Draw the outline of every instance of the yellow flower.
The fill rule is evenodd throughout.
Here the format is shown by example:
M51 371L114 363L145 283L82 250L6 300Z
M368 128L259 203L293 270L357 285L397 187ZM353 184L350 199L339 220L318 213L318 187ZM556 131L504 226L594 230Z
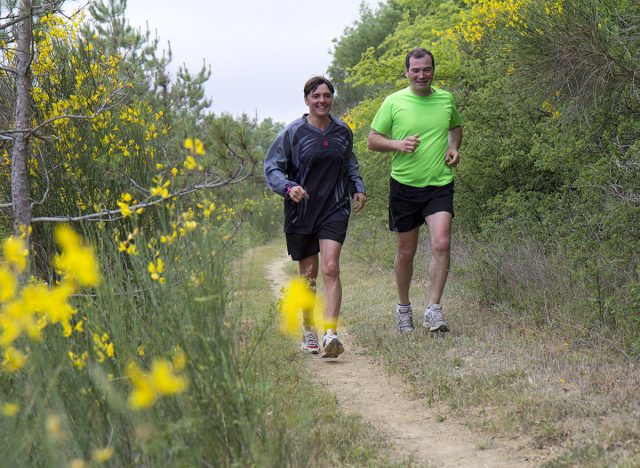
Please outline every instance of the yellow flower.
M177 237L177 230L176 232L175 228L170 236L166 236L162 235L160 239L161 243L165 244L169 244L169 245L173 243Z
M315 325L320 325L321 319L322 304L317 299L315 293L304 278L299 277L292 279L285 288L279 306L280 316L280 329L285 334L293 336L297 336L302 328L302 322L303 314L307 316Z
M88 358L88 353L89 352L85 351L80 355L78 355L70 351L68 354L69 359L71 360L73 364L78 370L82 370L85 366Z
M207 154L205 152L203 143L199 139L195 139L194 143L195 145L195 153L198 155L203 155Z
M150 407L155 403L157 395L149 377L133 362L129 364L127 371L127 375L134 388L129 397L129 404L132 409L142 409Z
M76 458L72 460L71 460L69 464L69 468L85 468L86 466L86 461L80 458Z
M17 283L15 278L13 274L5 267L0 265L0 303L13 299L16 293L17 289Z
M126 203L118 201L117 204L119 206L120 210L121 213L124 218L130 217L133 213L129 205Z
M190 155L188 155L185 160L184 163L184 165L187 169L192 170L196 167L196 163L194 158Z
M173 368L177 371L181 371L185 369L187 362L187 355L182 349L178 348L175 353L172 360L172 364Z
M114 452L114 448L112 446L108 446L100 449L94 449L92 452L92 459L98 463L104 463L112 458Z
M29 253L27 248L23 239L13 236L9 236L3 243L3 252L4 258L8 263L16 268L21 273L26 267L26 258Z
M148 266L148 271L151 277L154 281L158 281L163 282L162 273L164 269L164 263L161 258L157 258L156 263L150 262Z
M176 375L170 363L165 360L154 360L151 369L151 374L152 384L160 395L172 395L181 393L186 390L188 383L186 377Z
M17 349L12 347L5 350L2 366L7 372L12 373L18 372L19 370L23 368L27 360L27 356Z
M62 428L62 421L60 416L56 414L49 414L45 422L45 426L47 433L52 440L60 440L65 439L66 435Z
M212 215L211 214L215 209L215 204L212 202L203 210L205 217L208 218Z
M126 202L124 203L129 203L132 199L132 198L131 194L124 192L121 196L121 201Z
M7 402L2 405L1 411L4 416L11 417L15 417L18 413L20 411L20 407L18 403Z
M25 300L17 300L6 305L2 314L0 314L0 329L2 332L0 335L0 347L8 348L25 332L33 339L39 339L41 329L34 315L35 310L31 309Z
M175 365L164 359L154 359L149 373L144 372L135 363L131 362L127 369L127 376L134 387L132 392L129 397L129 405L134 409L142 409L150 407L154 404L158 397L178 394L184 392L188 387L188 380L185 376L176 374L176 371L182 370L178 366L186 366L186 356L180 356L180 352L174 359Z
M144 346L143 345L139 345L137 349L137 352L139 356L144 356L145 352Z
M108 357L113 358L115 354L115 349L113 344L114 343L110 341L110 337L108 333L105 333L101 336L95 333L93 335L94 346L93 349L97 356L98 362L102 363L105 359L105 355Z
M168 188L170 184L170 181L167 181L163 184L158 186L151 189L151 196L156 196L156 195L160 196L165 199L169 197L170 195Z
M198 155L205 155L204 145L201 140L197 139L187 138L184 143L184 147L194 154Z
M56 241L62 250L62 254L54 256L54 266L64 274L68 278L76 282L81 286L88 287L97 286L100 281L100 277L97 260L91 248L83 244L80 237L68 225L63 225L56 228L54 233Z

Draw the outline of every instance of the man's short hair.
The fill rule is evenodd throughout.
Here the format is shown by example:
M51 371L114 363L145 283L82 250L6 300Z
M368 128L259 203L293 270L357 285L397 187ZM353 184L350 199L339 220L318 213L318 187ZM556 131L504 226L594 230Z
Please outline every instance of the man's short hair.
M328 79L321 76L314 76L307 81L304 86L304 96L306 97L317 89L320 85L325 84L329 89L332 95L336 94L334 86Z
M431 57L433 67L435 70L435 59L432 52L426 49L422 48L415 48L409 52L406 56L405 63L405 69L408 70L410 65L410 59L413 58L419 59L427 56Z

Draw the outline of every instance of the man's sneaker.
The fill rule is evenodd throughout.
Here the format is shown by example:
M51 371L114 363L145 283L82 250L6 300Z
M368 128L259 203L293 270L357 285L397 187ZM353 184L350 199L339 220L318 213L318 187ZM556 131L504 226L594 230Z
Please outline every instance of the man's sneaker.
M303 330L303 339L301 345L301 349L306 352L314 354L318 354L320 350L318 343L318 338L316 333L310 330Z
M336 333L335 333L330 329L328 329L324 336L323 341L323 358L336 358L344 352L344 348L342 344L339 340Z
M402 305L398 304L396 309L397 315L397 324L398 330L400 334L414 331L413 317L411 305Z
M442 332L449 332L448 322L443 318L442 310L442 306L439 304L433 304L425 310L424 317L424 321L423 326L433 332L439 331Z

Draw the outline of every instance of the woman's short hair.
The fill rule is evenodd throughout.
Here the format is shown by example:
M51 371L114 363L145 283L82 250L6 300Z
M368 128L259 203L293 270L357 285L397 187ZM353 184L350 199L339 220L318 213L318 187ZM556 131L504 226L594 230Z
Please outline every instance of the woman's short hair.
M336 94L335 93L335 89L332 83L326 78L319 76L314 76L307 81L304 86L304 96L307 96L317 89L320 85L325 84L329 89L332 95Z

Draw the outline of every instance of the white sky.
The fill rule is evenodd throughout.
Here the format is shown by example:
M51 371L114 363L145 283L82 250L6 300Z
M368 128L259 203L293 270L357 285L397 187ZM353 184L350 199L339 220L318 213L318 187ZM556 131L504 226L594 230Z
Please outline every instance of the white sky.
M204 60L211 65L212 75L206 87L208 97L213 100L212 109L215 113L227 112L237 115L243 112L260 120L269 117L286 124L305 112L302 89L305 81L314 74L325 74L331 61L332 39L340 36L346 28L359 18L360 0L323 0L316 2L301 0L170 0L128 0L127 16L132 26L144 26L147 21L152 35L156 30L162 49L170 42L173 55L173 69L184 63L191 72L198 72ZM365 3L375 9L377 2L367 0Z

